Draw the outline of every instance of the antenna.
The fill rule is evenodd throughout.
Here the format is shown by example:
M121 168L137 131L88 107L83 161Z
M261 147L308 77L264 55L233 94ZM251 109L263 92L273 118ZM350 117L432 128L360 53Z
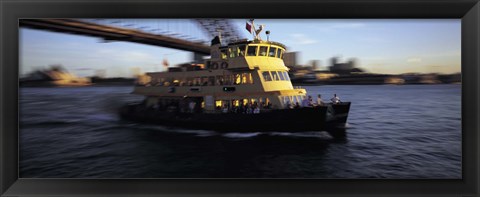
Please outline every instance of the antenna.
M217 30L220 43L222 43L222 38L221 34L223 30L220 28L215 29Z
M258 29L255 29L255 40L262 40L260 36L261 31L264 29L265 25L261 24Z

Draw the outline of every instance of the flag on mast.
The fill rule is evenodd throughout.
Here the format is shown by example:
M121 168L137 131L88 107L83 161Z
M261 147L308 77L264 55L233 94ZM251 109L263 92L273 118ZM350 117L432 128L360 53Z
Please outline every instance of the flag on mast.
M253 33L252 25L247 21L246 24L246 29L251 33Z

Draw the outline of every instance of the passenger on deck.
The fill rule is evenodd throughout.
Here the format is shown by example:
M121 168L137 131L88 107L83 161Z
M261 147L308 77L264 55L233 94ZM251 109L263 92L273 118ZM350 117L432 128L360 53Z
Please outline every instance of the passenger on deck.
M297 101L294 107L296 109L300 108L300 105Z
M260 108L257 106L256 106L253 112L255 114L259 114L260 112Z
M267 106L266 107L267 109L271 109L272 107L272 103L271 102L267 102Z
M292 106L290 101L288 100L287 99L285 106L286 104L285 109L292 109Z
M189 104L189 111L190 113L194 113L194 111L196 103L193 101L192 100Z
M252 114L253 112L253 110L251 106L249 105L247 108L246 114L247 113L248 114Z
M334 96L334 97L329 100L331 100L333 104L337 104L341 103L341 102L339 98L335 93Z
M313 107L314 105L314 103L312 98L309 94L308 99L308 106Z
M309 101L307 97L304 97L303 101L302 99L302 107L309 107Z
M316 102L317 106L323 106L324 104L324 103L321 98L321 94L318 94L317 100L317 104Z
M228 113L228 107L226 103L222 109L223 114L224 113Z

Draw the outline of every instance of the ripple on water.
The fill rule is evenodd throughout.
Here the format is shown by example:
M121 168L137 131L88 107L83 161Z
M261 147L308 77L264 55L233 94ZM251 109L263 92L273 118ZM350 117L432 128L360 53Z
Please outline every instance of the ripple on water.
M244 177L255 178L261 177L290 178L461 178L462 165L461 140L461 85L433 85L429 86L329 86L305 87L310 95L322 94L326 99L335 93L344 101L352 101L351 111L346 127L346 137L340 140L332 138L328 133L315 131L298 133L280 132L222 133L205 130L191 130L122 121L118 119L117 110L123 103L142 100L138 96L130 94L132 87L35 88L20 88L20 176L24 178L34 177L81 178L104 178L183 177L198 178L219 177L240 178ZM431 103L418 102L419 94Z

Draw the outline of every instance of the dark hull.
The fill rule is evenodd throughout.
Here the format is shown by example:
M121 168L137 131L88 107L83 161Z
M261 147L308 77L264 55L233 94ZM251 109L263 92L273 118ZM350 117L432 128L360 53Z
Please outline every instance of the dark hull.
M211 130L229 132L251 132L278 131L282 132L309 131L318 131L336 128L344 126L348 117L348 113L350 106L350 102L340 104L311 108L271 110L257 114L227 113L188 113L172 112L149 110L143 108L138 105L128 105L123 107L120 112L121 117L128 120L171 126L193 129Z

